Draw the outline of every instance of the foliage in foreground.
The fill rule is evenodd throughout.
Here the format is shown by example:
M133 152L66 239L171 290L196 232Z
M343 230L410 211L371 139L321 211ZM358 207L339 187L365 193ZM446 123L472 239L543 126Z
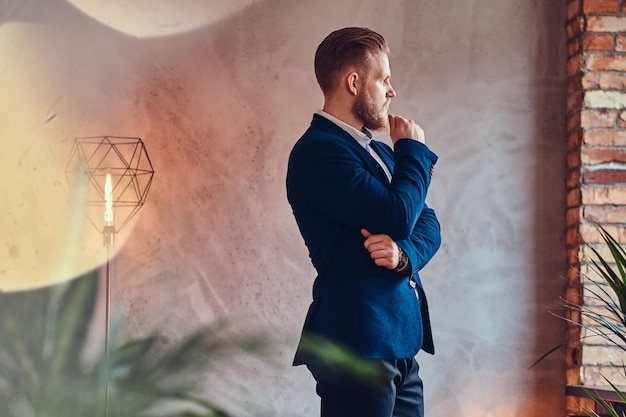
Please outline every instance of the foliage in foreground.
M193 393L200 374L207 371L209 359L232 348L255 350L263 344L260 338L234 339L221 337L226 324L220 323L205 327L172 346L156 335L113 346L90 364L83 358L87 344L89 325L93 317L98 284L97 273L93 271L85 276L67 283L47 288L19 293L0 294L0 415L4 417L134 417L138 416L199 417L227 417L229 413Z

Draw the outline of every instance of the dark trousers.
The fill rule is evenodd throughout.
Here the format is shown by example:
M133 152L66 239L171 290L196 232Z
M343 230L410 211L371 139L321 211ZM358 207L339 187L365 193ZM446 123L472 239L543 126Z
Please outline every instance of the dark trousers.
M314 367L308 366L317 383L317 392L321 399L321 417L424 417L423 382L419 376L419 366L414 358L394 360L380 360L374 359L368 360L380 368L380 376L373 380L356 377L353 373L327 366Z

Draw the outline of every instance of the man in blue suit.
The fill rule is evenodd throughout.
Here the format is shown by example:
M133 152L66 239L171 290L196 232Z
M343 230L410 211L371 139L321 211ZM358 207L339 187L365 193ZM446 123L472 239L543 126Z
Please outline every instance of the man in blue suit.
M440 228L435 213L425 202L437 156L425 146L424 131L413 121L387 113L390 101L396 94L390 83L389 50L383 37L370 29L350 27L338 30L327 36L318 47L315 57L315 74L324 95L324 109L316 113L308 129L295 145L290 155L286 182L288 199L318 275L313 285L313 301L308 312L294 365L306 364L316 379L322 417L408 417L423 416L423 389L415 357L420 349L434 353L427 302L418 271L424 267L440 246ZM383 380L373 384L310 354L305 341L328 340L347 349L382 370ZM371 131L388 128L393 147L372 139Z

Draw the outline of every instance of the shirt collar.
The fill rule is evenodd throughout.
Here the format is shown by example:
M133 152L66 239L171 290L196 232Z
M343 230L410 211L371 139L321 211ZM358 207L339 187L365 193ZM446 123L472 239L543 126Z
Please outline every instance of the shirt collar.
M317 114L326 118L337 125L353 137L363 148L367 149L368 146L372 139L371 133L367 129L363 128L365 131L361 131L346 123L340 120L328 113L322 110L318 110Z

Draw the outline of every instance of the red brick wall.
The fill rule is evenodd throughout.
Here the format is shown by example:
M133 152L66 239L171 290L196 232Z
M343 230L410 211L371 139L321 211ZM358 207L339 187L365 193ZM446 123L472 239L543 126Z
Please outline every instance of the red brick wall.
M585 243L601 243L594 224L597 220L622 242L626 241L626 112L626 0L567 0L568 18L566 26L568 41L568 58L567 129L568 135L567 174L567 230L566 235L569 269L566 296L567 301L593 306L594 302L588 296L586 289L592 286L593 271L588 267L589 252ZM567 337L570 344L566 352L568 385L607 386L601 375L608 377L614 383L626 386L626 378L620 364L625 361L611 344L596 338L586 339L587 334L576 325L570 324ZM568 398L568 415L580 415L576 402L591 405L580 398ZM570 318L579 324L580 316L570 313Z

